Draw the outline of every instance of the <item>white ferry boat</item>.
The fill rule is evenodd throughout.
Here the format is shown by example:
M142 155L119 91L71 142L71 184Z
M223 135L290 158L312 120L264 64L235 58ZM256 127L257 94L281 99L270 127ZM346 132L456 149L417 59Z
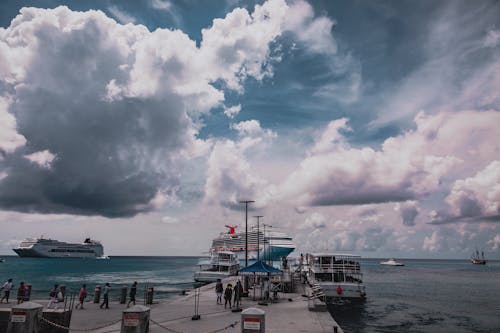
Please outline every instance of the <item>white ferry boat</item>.
M362 275L359 262L360 256L358 255L339 253L314 253L308 255L309 272L307 276L309 284L316 288L320 288L323 294L327 297L362 299L366 298L366 294L365 287L362 281Z
M33 257L56 258L98 258L104 256L102 244L100 242L86 238L83 243L68 243L42 237L38 238L28 238L22 241L18 247L12 250L15 252L21 257Z
M257 250L261 259L276 261L287 256L296 248L290 236L272 227L262 228L258 229L254 226L248 230L248 258L251 260L257 260ZM232 226L226 225L228 232L222 233L212 241L211 252L230 251L235 253L241 261L245 259L245 232L236 232L237 226Z
M194 273L194 280L198 282L204 282L208 283L217 281L217 279L222 279L231 276L236 275L240 267L239 265L239 261L236 254L232 252L228 251L222 251L217 253L213 253L211 257L207 260L203 260L198 263L199 267L199 271Z

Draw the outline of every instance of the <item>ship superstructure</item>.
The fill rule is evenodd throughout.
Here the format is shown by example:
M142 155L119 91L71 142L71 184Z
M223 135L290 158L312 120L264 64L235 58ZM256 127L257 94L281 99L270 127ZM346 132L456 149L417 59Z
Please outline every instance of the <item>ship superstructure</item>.
M86 237L83 243L69 243L42 237L38 238L28 238L22 241L17 248L13 249L20 257L33 257L56 258L99 258L104 256L102 243Z
M290 254L295 248L294 244L291 237L285 233L271 227L257 229L257 227L252 227L248 232L248 254L249 259L253 260L257 259L257 252L258 250L260 259L275 261ZM211 252L231 251L237 254L240 260L245 259L245 232L236 232L236 226L226 226L230 231L222 233L212 241Z

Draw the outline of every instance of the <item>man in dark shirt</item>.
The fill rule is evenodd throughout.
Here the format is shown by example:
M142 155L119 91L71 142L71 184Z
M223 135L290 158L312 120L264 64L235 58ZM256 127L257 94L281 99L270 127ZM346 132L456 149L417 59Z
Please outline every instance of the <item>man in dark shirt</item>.
M129 295L130 299L127 305L128 308L132 302L134 306L136 303L136 299L137 285L137 281L135 281L131 287Z

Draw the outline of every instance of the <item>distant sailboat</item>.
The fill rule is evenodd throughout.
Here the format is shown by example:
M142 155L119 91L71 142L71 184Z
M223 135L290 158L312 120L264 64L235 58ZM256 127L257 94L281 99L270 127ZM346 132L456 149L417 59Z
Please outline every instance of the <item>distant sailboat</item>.
M485 265L487 261L486 260L484 257L484 251L481 251L481 256L479 255L479 251L476 249L475 253L472 254L470 259L472 264L481 265Z

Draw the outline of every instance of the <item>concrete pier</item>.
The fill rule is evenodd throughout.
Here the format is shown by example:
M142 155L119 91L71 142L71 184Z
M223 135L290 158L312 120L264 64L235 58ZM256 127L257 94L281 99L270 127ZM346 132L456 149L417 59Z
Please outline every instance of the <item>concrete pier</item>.
M169 332L190 333L219 331L237 333L241 332L241 312L232 312L230 308L224 309L224 305L216 305L215 284L210 284L199 288L199 313L201 317L199 320L191 320L195 310L194 297L194 290L185 295L176 297L172 299L161 300L150 305L151 310L150 333ZM252 307L262 309L266 314L266 332L275 333L300 332L321 333L337 332L342 333L341 329L328 312L318 308L318 311L310 311L310 303L307 298L301 295L307 291L302 290L300 285L296 293L279 293L279 298L277 302L266 305L259 305L257 301L252 301L252 291L250 297L242 299L242 309ZM76 330L85 329L89 332L100 333L120 332L121 326L122 313L127 307L123 304L119 304L118 300L110 303L110 310L101 309L89 297L90 302L85 302L83 310L73 309L70 328ZM231 277L223 281L225 287L229 283L235 285L236 277ZM46 306L47 300L33 301ZM44 311L63 311L60 309L44 309ZM4 303L0 305L3 309L9 305Z

